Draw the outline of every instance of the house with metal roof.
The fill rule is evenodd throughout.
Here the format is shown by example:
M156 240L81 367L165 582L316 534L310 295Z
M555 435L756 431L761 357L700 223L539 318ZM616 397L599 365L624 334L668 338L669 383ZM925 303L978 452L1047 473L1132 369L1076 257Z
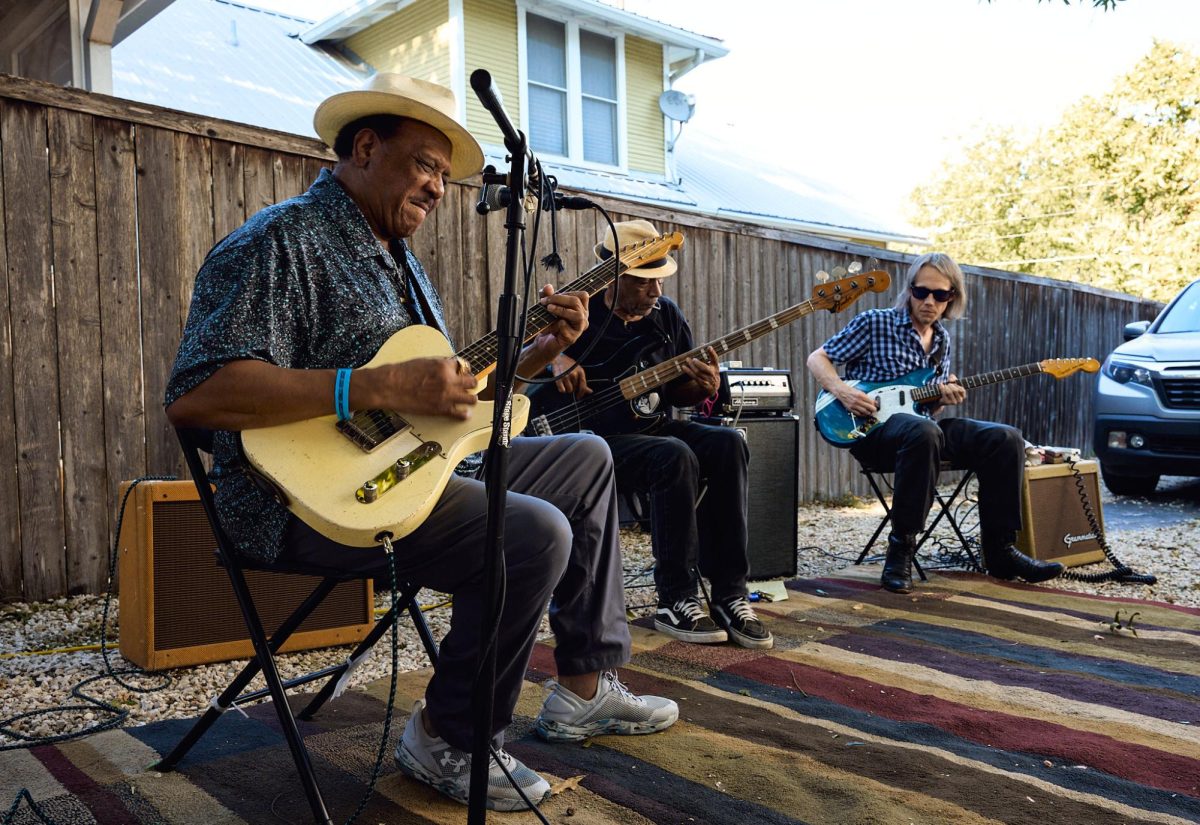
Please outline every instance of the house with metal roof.
M396 71L447 85L456 92L461 117L499 167L505 155L499 128L468 88L470 71L486 67L513 123L529 137L530 147L563 188L879 246L922 243L913 229L879 217L831 184L790 170L768 169L699 133L679 134L693 103L672 84L694 67L729 53L721 41L592 0L363 0L317 23L224 0L174 0L112 50L113 93L121 97L302 135L314 135L310 118L317 104L331 93L357 87L375 71Z

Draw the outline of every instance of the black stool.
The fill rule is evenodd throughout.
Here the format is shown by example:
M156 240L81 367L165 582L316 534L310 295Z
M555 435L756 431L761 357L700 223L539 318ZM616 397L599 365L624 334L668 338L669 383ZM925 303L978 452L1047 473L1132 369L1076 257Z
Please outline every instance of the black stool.
M917 554L943 518L947 520L960 542L964 552L972 564L979 569L983 569L952 511L952 507L975 474L967 468L953 466L949 461L942 461L940 471L963 471L962 477L951 493L945 497L935 487L934 498L938 511L936 517L921 535L916 545ZM860 471L867 479L885 512L884 516L854 563L860 565L892 519L891 509L880 483L881 479L891 492L892 486L885 477L891 472L860 463ZM922 581L928 580L915 555L913 563Z

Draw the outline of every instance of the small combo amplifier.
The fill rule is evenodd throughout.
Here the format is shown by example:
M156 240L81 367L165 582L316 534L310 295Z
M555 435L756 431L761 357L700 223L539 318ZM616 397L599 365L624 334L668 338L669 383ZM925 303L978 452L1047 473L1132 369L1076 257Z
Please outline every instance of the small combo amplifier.
M743 416L735 422L731 417L698 417L693 419L701 423L735 427L746 440L750 450L748 485L748 551L751 580L794 578L797 572L799 418L793 415L754 418ZM701 506L720 507L720 502L705 502Z
M126 503L119 539L119 645L123 657L145 669L154 670L252 657L253 649L227 573L216 561L215 540L192 481L149 481L136 484ZM352 643L362 640L374 624L372 583L367 579L339 583L282 647L283 652ZM246 570L247 583L268 637L318 585L320 577ZM118 502L124 501L131 482L122 482Z
M1018 549L1030 556L1041 561L1056 561L1070 567L1102 561L1106 558L1098 538L1086 516L1075 477L1067 463L1026 466L1022 494L1022 527L1017 540ZM1099 483L1098 464L1094 461L1077 461L1076 465L1098 525L1103 528Z
M730 367L721 370L721 380L716 403L713 410L715 414L723 416L764 416L788 415L793 411L794 401L789 371L779 369Z

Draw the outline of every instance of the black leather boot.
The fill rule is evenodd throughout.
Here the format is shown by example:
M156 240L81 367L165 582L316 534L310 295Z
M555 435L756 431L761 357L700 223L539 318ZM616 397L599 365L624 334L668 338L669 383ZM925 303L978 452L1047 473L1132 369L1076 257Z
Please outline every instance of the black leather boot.
M881 578L882 587L891 592L903 594L910 593L913 587L912 574L912 564L915 553L915 537L890 534L888 540L888 548Z
M1008 580L1019 578L1030 583L1038 583L1056 578L1063 572L1064 566L1057 562L1045 562L1034 559L1020 551L1014 544L1008 543L998 548L984 548L984 559L988 574L999 579Z

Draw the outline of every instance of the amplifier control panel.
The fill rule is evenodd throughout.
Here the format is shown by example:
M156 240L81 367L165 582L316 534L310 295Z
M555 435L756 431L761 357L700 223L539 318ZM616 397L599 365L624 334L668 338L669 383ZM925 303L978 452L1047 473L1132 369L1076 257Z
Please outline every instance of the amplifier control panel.
M794 400L789 371L779 369L740 367L723 369L715 412L721 415L732 415L740 412L743 416L752 414L775 415L789 413L793 410Z

